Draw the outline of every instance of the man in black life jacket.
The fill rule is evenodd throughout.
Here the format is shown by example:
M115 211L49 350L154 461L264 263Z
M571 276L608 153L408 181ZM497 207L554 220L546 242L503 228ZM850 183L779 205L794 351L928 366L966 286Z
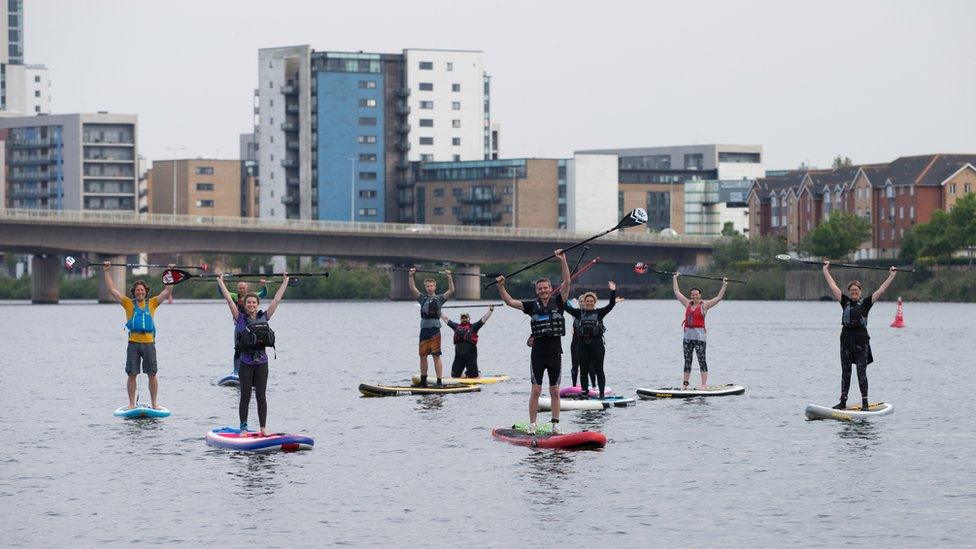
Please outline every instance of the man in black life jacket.
M477 354L478 332L492 315L494 306L489 306L489 310L480 320L472 324L468 313L461 313L459 323L452 322L447 316L442 316L442 320L454 331L455 356L452 366L451 376L457 378L463 376L470 378L476 378L480 375L477 362Z
M531 317L532 334L534 341L532 346L530 371L532 388L529 404L529 433L534 433L544 374L548 374L549 390L551 396L553 433L559 435L559 391L561 368L561 338L565 333L565 325L563 315L566 301L570 295L571 273L563 251L559 249L554 252L561 264L562 284L559 293L553 293L551 281L547 278L540 278L535 282L536 300L520 301L513 299L505 287L505 276L500 276L496 279L501 299L508 305L523 312Z
M441 321L441 308L446 301L453 297L455 290L453 278L451 271L444 271L447 277L448 285L448 291L442 294L436 294L437 284L435 279L429 278L424 280L425 293L421 294L416 286L414 276L416 272L416 268L411 268L409 272L411 282L409 286L411 293L420 305L420 314L421 318L419 344L419 357L421 380L420 386L427 386L427 378L428 368L427 355L432 356L437 380L437 386L441 386L443 374L440 331Z

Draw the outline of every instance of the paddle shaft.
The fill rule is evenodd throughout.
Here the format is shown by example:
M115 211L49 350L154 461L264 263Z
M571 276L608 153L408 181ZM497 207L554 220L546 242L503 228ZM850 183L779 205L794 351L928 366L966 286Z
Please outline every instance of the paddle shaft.
M452 272L451 275L454 276L464 276L483 277L487 277L491 276L490 274L472 273L464 273ZM417 273L440 274L447 274L446 271L424 270L417 270L413 271ZM394 268L393 271L408 271L411 269L399 268Z
M889 271L890 269L886 267L838 263L831 262L829 266L834 267L850 268ZM814 265L820 265L822 266L826 263L822 261L804 260L789 257L788 261L791 261ZM915 273L915 269L911 269L895 268L895 271ZM781 260L788 260L784 257L777 257Z
M570 251L576 248L608 234L618 229L620 227L615 227L585 240L562 249L563 253ZM538 261L532 263L524 267L506 275L505 278L513 276L556 257L554 253ZM487 288L496 284L498 280L493 280L482 287Z
M571 276L570 281L574 280L580 275L598 262L600 258L598 257L586 263L583 267L576 270ZM561 282L554 290L554 292L559 292L564 282Z
M133 268L138 268L142 267L147 268L162 268L166 269L170 268L183 269L189 269L206 270L205 266L186 266L178 265L171 267L169 265L155 264L138 264L116 263L108 263L109 266ZM104 263L94 262L86 262L85 267L104 266Z
M504 306L504 303L497 304L486 304L464 305L446 306L442 306L441 309L466 308L479 308L495 306L501 307Z
M650 270L656 274L671 275L678 275L683 278L687 277L688 278L704 279L709 280L723 281L723 278L719 277L715 277L702 275L698 275L684 274L668 271L664 271L653 269ZM741 280L733 279L727 279L728 282L732 282L736 283L747 284L747 282Z

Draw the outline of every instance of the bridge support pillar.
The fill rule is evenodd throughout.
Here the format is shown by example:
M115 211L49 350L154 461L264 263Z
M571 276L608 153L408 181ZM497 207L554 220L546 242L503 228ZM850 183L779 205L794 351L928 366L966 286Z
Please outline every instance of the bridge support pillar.
M111 295L105 282L101 267L95 266L91 268L98 280L98 303L116 303L115 298ZM123 267L111 267L109 273L117 289L124 295L128 295L129 289L126 284L126 275L127 269ZM113 263L125 263L125 256L99 256L98 261L109 261ZM157 294L162 289L158 286L150 288Z
M391 272L390 299L395 301L414 300L409 288L413 281L410 280L410 272L395 270Z
M455 299L462 300L477 300L481 299L481 286L482 278L475 276L455 276ZM457 274L481 274L480 266L474 265L472 266L458 266L456 270Z
M31 299L34 304L56 304L59 300L59 275L62 267L60 257L55 255L33 255L31 259Z

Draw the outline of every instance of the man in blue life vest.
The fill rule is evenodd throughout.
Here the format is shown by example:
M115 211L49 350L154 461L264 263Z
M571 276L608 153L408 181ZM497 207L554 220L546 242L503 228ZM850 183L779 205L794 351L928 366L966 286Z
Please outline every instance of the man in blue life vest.
M441 308L446 301L453 297L455 290L454 281L451 271L444 271L447 277L448 285L448 291L442 294L436 294L437 284L435 279L429 278L424 280L425 293L421 294L415 283L416 268L410 268L409 273L411 282L409 286L411 293L420 305L420 315L419 360L421 380L420 385L427 386L428 361L427 356L432 356L437 379L436 386L442 386L443 368L441 358L441 340L440 336L441 318Z
M477 353L478 333L493 313L494 306L492 305L483 317L478 321L472 324L468 313L461 313L459 323L452 322L447 316L442 316L442 320L454 331L455 356L452 366L451 377L458 378L463 375L469 378L476 378L480 375L477 362Z
M141 372L147 374L152 409L160 409L157 399L158 390L157 371L158 371L155 344L155 323L154 314L157 307L171 297L173 290L173 285L168 285L156 296L149 299L150 286L145 280L136 280L130 289L130 296L123 295L115 286L109 272L111 265L107 260L103 265L103 278L107 288L116 301L124 308L127 320L126 327L129 333L125 371L127 375L128 409L135 409L136 402L137 375ZM176 265L170 264L168 268L172 269Z

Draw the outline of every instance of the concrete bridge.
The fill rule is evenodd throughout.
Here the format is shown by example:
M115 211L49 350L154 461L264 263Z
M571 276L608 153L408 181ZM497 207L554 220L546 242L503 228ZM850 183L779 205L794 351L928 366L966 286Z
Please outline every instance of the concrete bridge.
M294 220L79 211L28 210L0 209L0 249L36 254L33 263L32 300L48 304L58 300L57 278L62 266L60 254L87 252L107 258L139 253L201 253L321 256L409 264L421 261L442 261L460 264L459 271L478 273L480 264L538 260L558 248L592 237L594 234L551 229ZM601 256L601 263L622 264L673 259L680 265L702 265L709 262L715 238L691 236L662 236L655 234L617 231L592 242L593 254ZM459 299L479 299L480 287L477 277L456 277ZM393 299L409 298L407 273L395 272L390 291ZM124 285L124 273L119 272L116 280Z

